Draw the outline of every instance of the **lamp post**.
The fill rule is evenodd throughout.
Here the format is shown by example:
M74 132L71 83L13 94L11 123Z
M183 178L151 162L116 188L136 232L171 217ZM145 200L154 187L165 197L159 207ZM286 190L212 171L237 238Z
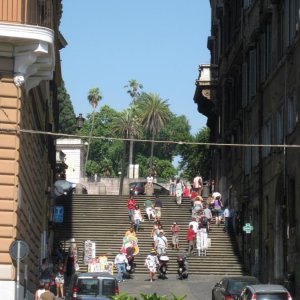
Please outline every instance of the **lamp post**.
M83 126L83 124L85 120L85 117L84 119L81 112L77 118L76 116L76 120L77 128L79 131Z

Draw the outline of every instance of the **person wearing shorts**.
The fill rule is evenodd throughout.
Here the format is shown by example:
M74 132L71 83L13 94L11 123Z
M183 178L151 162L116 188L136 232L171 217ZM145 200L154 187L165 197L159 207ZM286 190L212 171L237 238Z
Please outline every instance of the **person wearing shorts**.
M179 249L179 227L175 221L171 227L172 237L172 243L173 249Z

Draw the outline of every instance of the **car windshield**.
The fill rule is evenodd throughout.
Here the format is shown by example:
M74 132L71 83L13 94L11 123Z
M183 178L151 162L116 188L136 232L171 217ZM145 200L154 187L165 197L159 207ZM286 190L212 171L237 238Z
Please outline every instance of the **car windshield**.
M256 294L256 299L259 300L288 300L288 294L284 292L279 292L275 293L262 293Z
M109 279L103 279L102 282L102 295L108 296L112 296L115 295L115 280Z
M78 286L78 294L81 295L97 295L99 292L98 283L98 279L80 279L79 278L77 288Z
M240 281L230 280L228 284L228 292L230 292L232 294L240 294L244 288L248 285L258 283L255 281L250 281L252 280L246 281Z

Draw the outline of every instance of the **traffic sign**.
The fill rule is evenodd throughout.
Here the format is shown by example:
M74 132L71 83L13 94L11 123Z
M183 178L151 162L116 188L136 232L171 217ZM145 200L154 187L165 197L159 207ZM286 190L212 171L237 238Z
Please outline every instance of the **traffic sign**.
M246 223L243 227L243 231L247 233L248 234L250 234L254 228L250 223Z
M9 253L12 259L15 260L22 260L26 258L28 256L29 252L29 248L28 244L24 241L20 240L16 240L10 245L9 252Z
M55 223L62 223L63 221L64 207L62 206L54 206L53 221Z

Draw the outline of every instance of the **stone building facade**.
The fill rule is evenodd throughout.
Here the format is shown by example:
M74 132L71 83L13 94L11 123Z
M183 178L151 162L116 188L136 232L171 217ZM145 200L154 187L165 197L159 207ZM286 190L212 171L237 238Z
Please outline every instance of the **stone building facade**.
M218 144L211 148L213 160L212 172L216 183L216 188L223 194L223 200L237 212L241 213L242 225L249 223L255 227L251 234L244 234L240 227L235 230L242 232L238 237L239 244L245 264L251 273L258 276L262 282L282 282L288 272L294 276L296 299L300 299L300 188L300 129L299 122L300 98L300 0L211 0L211 34L207 45L211 53L211 64L207 66L200 66L200 70L209 69L212 79L204 84L205 80L201 80L201 72L196 84L194 100L197 104L199 112L207 116L207 124L211 130L211 142Z
M33 294L38 284L39 266L41 259L48 256L51 248L51 231L49 227L49 218L51 214L51 206L50 191L54 181L55 163L55 139L51 136L40 132L56 132L58 121L58 102L56 96L56 89L60 82L60 61L59 50L63 45L64 41L58 30L59 22L61 15L61 0L0 0L0 150L0 287L2 299L24 299L33 299ZM23 240L29 247L29 255L20 263L19 292L19 298L16 294L16 262L11 259L9 252L10 247L15 240Z

